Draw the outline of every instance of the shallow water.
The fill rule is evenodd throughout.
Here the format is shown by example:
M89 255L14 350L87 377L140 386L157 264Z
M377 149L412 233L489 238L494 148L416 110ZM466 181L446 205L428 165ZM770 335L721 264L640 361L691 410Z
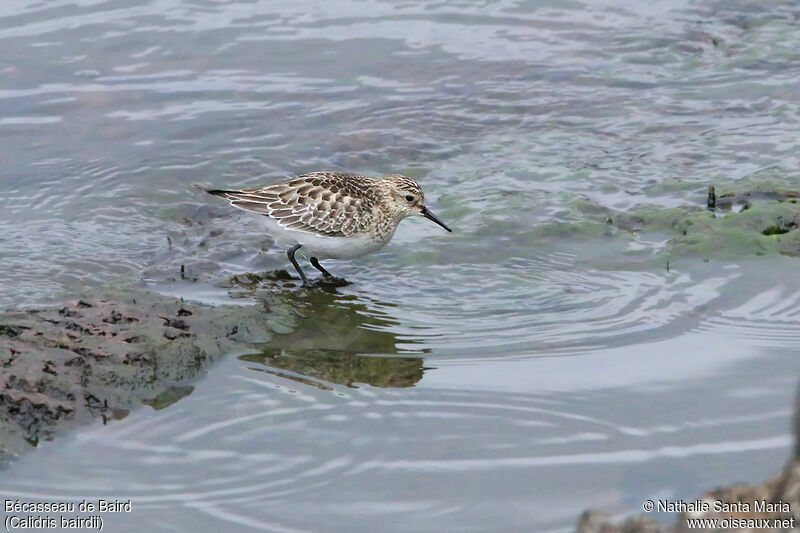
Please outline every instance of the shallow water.
M620 514L637 512L646 496L690 499L719 484L763 480L782 465L790 451L790 401L796 385L800 289L796 258L751 255L722 259L669 254L669 233L634 233L603 226L602 207L629 213L643 205L704 205L706 186L768 175L798 187L798 7L777 1L767 9L751 2L516 1L474 2L237 2L84 0L4 3L0 11L0 245L2 260L0 306L38 304L130 278L146 288L212 303L249 303L251 294L227 286L230 274L287 268L285 255L262 236L260 222L194 190L191 184L256 185L314 169L343 169L371 174L402 172L419 178L436 213L456 231L450 235L423 219L406 221L385 251L357 261L330 262L328 269L353 283L333 292L289 290L259 295L273 305L297 310L297 319L269 346L229 356L178 403L44 443L0 475L0 490L10 498L132 498L135 512L107 518L116 531L182 529L362 530L376 523L389 530L570 530L585 507L603 507Z

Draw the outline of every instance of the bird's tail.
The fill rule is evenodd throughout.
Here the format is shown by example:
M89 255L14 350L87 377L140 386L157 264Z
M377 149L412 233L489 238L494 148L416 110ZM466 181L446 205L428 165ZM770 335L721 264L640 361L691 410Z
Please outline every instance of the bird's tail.
M205 186L198 184L193 184L193 187L204 192L217 196L227 198L229 194L236 193L237 191L230 190L214 189L210 189Z
M227 198L229 194L235 193L236 191L225 190L215 189L202 189L206 192L213 195L218 196L225 198Z

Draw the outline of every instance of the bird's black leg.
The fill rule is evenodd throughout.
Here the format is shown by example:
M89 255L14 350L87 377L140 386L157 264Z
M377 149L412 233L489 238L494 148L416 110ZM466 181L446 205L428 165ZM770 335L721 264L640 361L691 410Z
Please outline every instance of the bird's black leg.
M295 253L301 246L300 244L296 244L287 251L287 254L291 262L299 274L302 279L304 286L310 286L309 281L297 262L294 255Z
M323 267L321 265L317 259L316 257L311 257L310 260L311 264L320 271L321 271L323 275L327 277L331 277L332 275Z

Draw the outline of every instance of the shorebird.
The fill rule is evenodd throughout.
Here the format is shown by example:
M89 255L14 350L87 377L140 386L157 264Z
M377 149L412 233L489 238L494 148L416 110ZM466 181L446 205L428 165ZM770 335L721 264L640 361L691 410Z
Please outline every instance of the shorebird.
M311 264L325 276L331 275L319 262L320 259L348 259L360 257L383 248L392 238L400 221L410 216L418 215L429 219L448 231L453 231L425 206L423 191L413 179L398 174L377 178L342 172L313 172L282 182L258 188L242 189L205 189L209 193L227 199L232 206L266 216L268 232L278 244L288 246L287 255L306 287L310 285L308 279L295 258L295 252L302 248L309 257Z

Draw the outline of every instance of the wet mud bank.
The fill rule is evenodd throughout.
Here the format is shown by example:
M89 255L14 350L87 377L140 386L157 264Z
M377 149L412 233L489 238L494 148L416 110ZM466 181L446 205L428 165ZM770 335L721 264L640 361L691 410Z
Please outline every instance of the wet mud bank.
M152 292L134 290L103 293L101 297L79 299L53 306L0 312L0 465L62 432L101 418L104 423L126 417L131 410L144 405L161 410L193 392L193 384L220 357L235 354L254 369L327 390L334 386L413 387L422 377L425 367L413 348L400 352L396 336L380 328L390 322L369 311L357 298L342 296L336 290L343 280L316 279L313 290L298 290L297 281L284 270L235 275L220 284L235 305L207 306Z
M145 404L157 409L170 405L192 391L191 382L203 374L217 358L249 343L266 343L274 332L269 319L272 315L264 305L207 307L148 292L108 293L99 298L86 298L51 307L0 312L0 461L6 462L60 431L99 419L106 421L125 417L132 408Z

